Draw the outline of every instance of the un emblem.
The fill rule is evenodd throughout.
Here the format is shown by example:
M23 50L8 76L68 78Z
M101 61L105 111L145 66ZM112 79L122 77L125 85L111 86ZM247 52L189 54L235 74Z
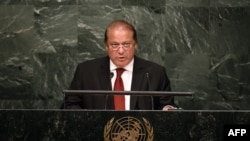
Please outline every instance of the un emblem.
M136 118L129 116L127 117L123 117L119 119L115 120L115 118L114 117L109 120L105 126L104 131L104 141L153 141L154 134L153 133L153 128L148 121L144 118L143 118L140 120Z

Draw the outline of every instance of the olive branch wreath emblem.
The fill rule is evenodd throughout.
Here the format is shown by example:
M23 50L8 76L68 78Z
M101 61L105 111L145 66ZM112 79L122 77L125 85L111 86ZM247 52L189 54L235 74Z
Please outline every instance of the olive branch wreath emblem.
M142 119L144 123L145 128L146 126L146 130L148 137L147 135L147 140L145 141L153 141L154 136L153 129L153 128L148 120L144 118L142 118ZM110 141L110 135L112 126L115 118L114 117L110 119L107 123L104 128L104 141Z

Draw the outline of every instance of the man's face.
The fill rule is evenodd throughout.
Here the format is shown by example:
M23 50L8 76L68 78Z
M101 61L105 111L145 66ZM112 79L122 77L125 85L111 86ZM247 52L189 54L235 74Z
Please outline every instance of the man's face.
M107 34L107 38L106 49L109 56L113 63L118 67L123 67L130 63L131 60L133 59L137 45L134 39L133 38L133 32L130 30L123 27L115 27L117 28L112 28L108 30Z

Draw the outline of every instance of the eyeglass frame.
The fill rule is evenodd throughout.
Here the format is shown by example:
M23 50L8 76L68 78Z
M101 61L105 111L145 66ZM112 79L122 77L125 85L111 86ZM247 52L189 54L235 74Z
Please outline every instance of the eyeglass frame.
M109 45L107 46L110 48L114 51L120 50L119 49L121 46L124 50L128 50L136 43L128 43L126 42L124 43L119 44L121 43L112 43Z

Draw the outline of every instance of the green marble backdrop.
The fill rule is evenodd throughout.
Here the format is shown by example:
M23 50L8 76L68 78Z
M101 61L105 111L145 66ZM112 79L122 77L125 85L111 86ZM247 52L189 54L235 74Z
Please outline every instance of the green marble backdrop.
M0 5L0 109L58 109L63 101L62 90L67 89L73 76L77 64L83 61L106 55L103 40L103 34L106 27L110 22L116 19L124 19L132 23L137 28L139 43L137 55L165 66L171 81L173 91L195 91L194 97L176 97L176 102L185 109L204 110L249 110L250 79L250 4L249 0L123 0L97 0L93 1L87 0L1 0Z

